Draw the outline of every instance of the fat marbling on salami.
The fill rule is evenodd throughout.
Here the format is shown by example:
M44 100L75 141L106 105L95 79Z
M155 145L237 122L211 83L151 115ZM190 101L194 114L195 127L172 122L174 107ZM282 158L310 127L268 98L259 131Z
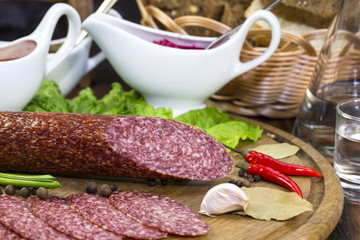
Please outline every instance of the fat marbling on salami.
M118 240L122 239L122 236L115 234L100 227L92 223L71 209L65 198L55 196L51 196L44 200L39 198L35 196L30 196L27 200L27 205L34 215L39 217L51 226L57 230L61 232L77 239L98 240Z
M232 171L234 164L226 149L212 137L200 130L186 124L171 120L151 117L131 116L118 116L86 114L35 112L0 112L0 168L4 170L83 176L105 176L128 177L155 179L155 178L170 179L210 180L224 177Z
M162 231L172 234L183 236L197 236L206 234L209 230L208 225L194 212L189 208L181 204L170 198L159 195L137 191L131 191L118 191L113 193L110 197L110 203L125 214L140 222L145 225L156 228Z

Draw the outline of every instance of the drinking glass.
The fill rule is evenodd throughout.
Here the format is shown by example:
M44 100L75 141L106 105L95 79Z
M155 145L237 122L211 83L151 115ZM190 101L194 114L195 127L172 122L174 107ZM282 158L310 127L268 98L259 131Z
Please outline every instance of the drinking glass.
M308 87L298 115L294 124L293 134L299 138L309 143L332 162L334 153L334 145L336 110L336 104L345 99L354 98L360 96L360 0L342 0L340 10L328 30L328 33L318 57L313 74Z
M355 98L342 101L336 106L336 122L335 145L334 164L334 168L341 181L341 184L344 190L344 194L355 199L360 199L360 98ZM356 195L359 195L357 198Z

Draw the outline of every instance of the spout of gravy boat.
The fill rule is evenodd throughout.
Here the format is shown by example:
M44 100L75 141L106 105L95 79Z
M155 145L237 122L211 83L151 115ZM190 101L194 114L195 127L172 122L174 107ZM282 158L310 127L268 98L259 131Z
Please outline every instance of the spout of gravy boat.
M249 63L240 63L239 54L248 31L252 24L247 24L225 43L213 49L207 50L200 50L212 42L216 38L183 35L151 28L103 14L94 14L89 16L83 23L83 27L89 34L105 54L114 69L127 84L142 94L146 101L155 107L171 107L175 116L191 110L205 107L204 101L235 77L255 67L267 59L277 47L281 37L276 37L270 50L262 59ZM177 45L184 46L189 49L173 48L153 43L164 40L169 41ZM280 35L280 25L275 32ZM272 21L277 21L275 16ZM257 19L261 18L259 13Z

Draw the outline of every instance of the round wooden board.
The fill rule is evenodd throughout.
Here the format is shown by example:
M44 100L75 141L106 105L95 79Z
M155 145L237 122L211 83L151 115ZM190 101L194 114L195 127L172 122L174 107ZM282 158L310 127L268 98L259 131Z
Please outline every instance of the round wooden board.
M247 141L242 142L238 147L240 149L247 149L257 145L271 143L276 143L276 141L269 137L269 133L274 134L283 141L298 146L300 150L297 155L286 159L286 161L312 167L316 169L322 173L324 177L321 179L305 177L291 177L297 182L303 193L305 199L312 203L314 208L314 212L307 212L286 221L277 221L273 220L269 221L257 220L250 217L231 214L226 214L215 217L200 216L209 224L210 230L207 234L196 239L221 239L225 240L240 239L326 239L334 229L341 215L343 204L343 197L341 185L332 167L326 159L312 147L295 137L283 131L260 122L256 122L250 119L244 118L245 120L260 125L264 130L262 137L255 143ZM231 179L240 179L237 175L238 168L234 168L233 173L226 177L213 181L208 182L196 181L170 181L165 185L158 184L153 187L149 187L146 180L137 179L103 178L73 178L57 177L57 179L62 185L62 187L50 190L50 194L61 196L67 196L72 193L85 192L86 183L91 180L97 182L98 186L104 183L117 185L119 189L131 189L163 195L171 198L191 208L193 211L198 212L202 200L207 191L212 187L218 184L227 182ZM264 181L256 183L252 183L252 186L262 186L281 189L287 192L287 189L281 187ZM239 155L233 155L234 161L237 162L244 161ZM168 239L195 239L190 238L178 237L169 235Z

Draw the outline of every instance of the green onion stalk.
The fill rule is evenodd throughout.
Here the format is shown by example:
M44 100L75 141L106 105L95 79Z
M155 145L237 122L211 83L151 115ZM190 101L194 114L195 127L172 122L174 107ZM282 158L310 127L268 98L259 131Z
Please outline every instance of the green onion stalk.
M18 187L28 187L37 188L41 187L48 188L56 188L61 186L59 182L55 181L55 177L51 175L46 174L42 175L26 175L16 174L0 173L0 185L12 185Z

